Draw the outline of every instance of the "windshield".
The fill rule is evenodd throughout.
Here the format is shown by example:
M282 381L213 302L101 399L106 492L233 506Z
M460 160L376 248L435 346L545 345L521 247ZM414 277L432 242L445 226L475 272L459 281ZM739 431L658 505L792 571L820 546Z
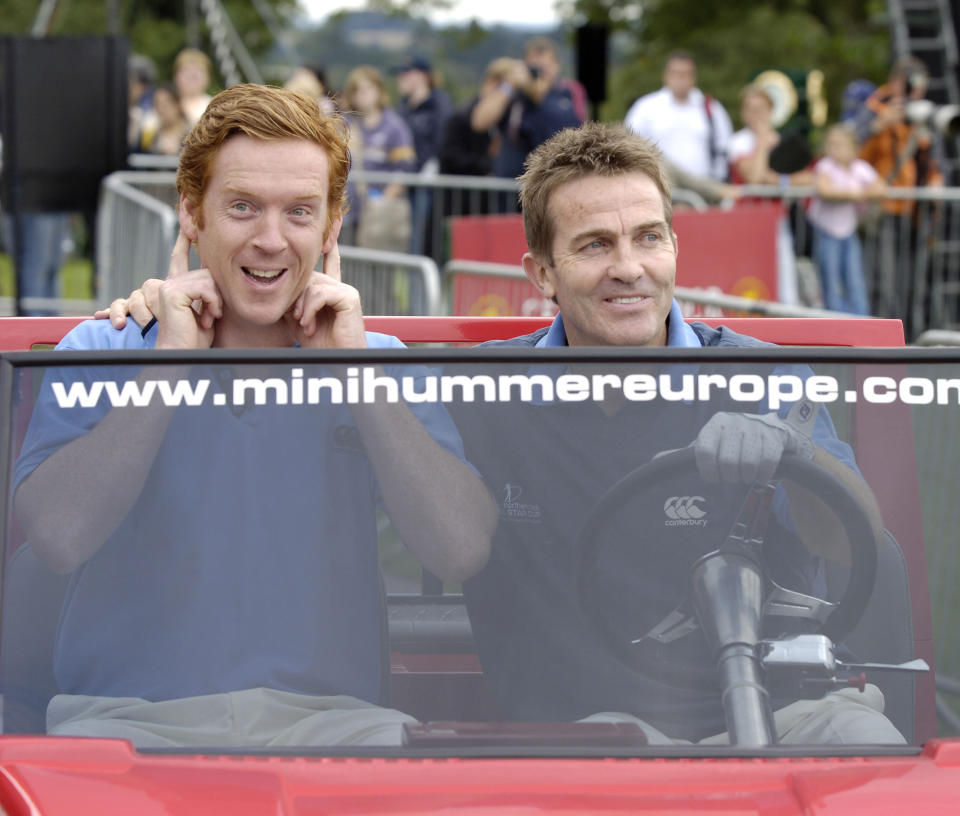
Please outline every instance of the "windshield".
M935 353L751 351L750 356L607 352L489 352L441 350L350 354L197 355L172 361L156 356L16 355L5 361L7 503L0 663L4 732L127 738L141 749L291 750L369 752L668 753L672 750L777 750L776 744L818 751L858 744L865 751L917 745L936 734L932 666L949 675L957 655L932 649L930 610L947 608L954 572L960 456L952 448L960 400L960 358Z

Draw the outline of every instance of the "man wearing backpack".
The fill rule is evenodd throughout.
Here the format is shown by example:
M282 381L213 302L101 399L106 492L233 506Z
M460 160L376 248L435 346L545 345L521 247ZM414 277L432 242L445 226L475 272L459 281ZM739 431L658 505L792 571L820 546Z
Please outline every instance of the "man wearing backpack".
M728 173L727 148L732 131L731 120L722 104L696 87L697 71L694 57L686 51L674 51L668 56L663 73L664 88L636 100L623 121L630 130L653 141L663 152L668 160L686 172L699 176L725 181Z

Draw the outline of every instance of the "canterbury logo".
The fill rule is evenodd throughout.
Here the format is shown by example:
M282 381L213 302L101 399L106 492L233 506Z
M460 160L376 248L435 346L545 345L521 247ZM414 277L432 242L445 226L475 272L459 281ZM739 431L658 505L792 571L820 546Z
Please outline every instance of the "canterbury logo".
M703 518L707 513L697 505L697 502L703 502L706 500L701 496L687 496L679 497L675 496L667 499L664 505L664 511L667 517L674 520L695 520Z

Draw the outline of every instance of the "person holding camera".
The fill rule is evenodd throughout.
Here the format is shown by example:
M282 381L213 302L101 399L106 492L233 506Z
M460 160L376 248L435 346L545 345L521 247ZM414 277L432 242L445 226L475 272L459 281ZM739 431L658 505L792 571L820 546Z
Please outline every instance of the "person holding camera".
M492 174L499 177L514 178L522 173L525 159L530 152L562 129L582 125L583 117L578 115L571 90L562 83L560 63L554 42L546 37L534 37L526 44L524 61L516 60L506 77L494 91L481 98L473 110L470 123L473 130L480 133L494 130L500 145L493 162Z
M921 123L914 122L910 112L912 104L925 98L929 80L927 69L921 61L910 56L895 62L887 83L876 89L866 101L863 114L857 120L857 134L862 142L860 156L873 166L888 185L898 187L942 186L943 180L934 157L930 130ZM914 202L904 199L889 199L884 202L884 212L900 215L912 213Z

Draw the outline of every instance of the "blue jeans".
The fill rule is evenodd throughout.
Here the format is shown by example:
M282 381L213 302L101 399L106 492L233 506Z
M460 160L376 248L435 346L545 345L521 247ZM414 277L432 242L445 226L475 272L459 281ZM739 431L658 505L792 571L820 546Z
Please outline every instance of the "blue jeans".
M8 214L3 215L3 230L5 242L15 264L21 264L19 279L21 285L20 298L37 297L56 298L58 293L58 276L64 255L63 246L69 227L69 214L56 212L30 212L21 214L23 244L22 251L18 252L13 216ZM56 314L56 309L24 309L23 315L45 315Z
M836 238L818 228L814 228L814 255L820 273L824 302L827 309L863 315L869 314L863 271L861 245L856 232L845 238Z

